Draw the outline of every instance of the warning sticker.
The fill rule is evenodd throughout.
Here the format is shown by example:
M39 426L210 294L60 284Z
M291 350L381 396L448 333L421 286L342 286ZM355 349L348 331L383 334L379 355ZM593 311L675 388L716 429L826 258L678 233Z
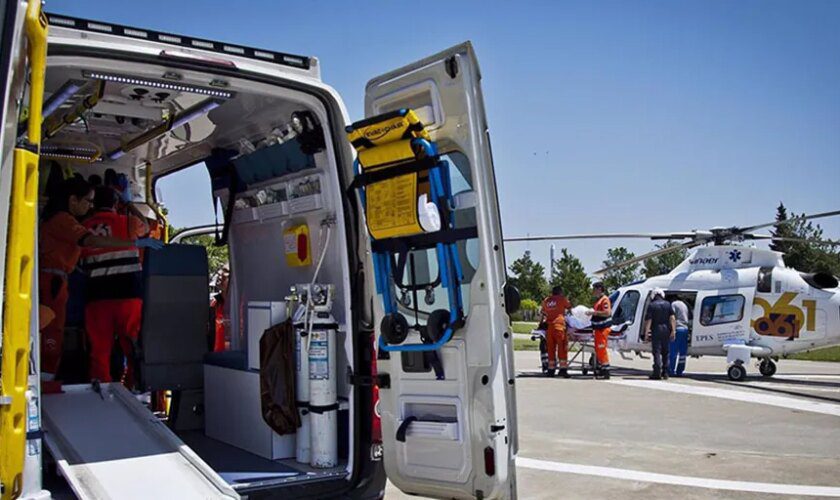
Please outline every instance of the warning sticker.
M310 342L309 351L309 376L310 380L323 380L329 378L329 365L328 342L325 338L322 340L316 340L313 334L313 338Z
M372 184L366 188L367 204L366 212L368 225L372 236L377 239L381 239L421 233L422 229L418 222L417 207L417 174L408 174Z

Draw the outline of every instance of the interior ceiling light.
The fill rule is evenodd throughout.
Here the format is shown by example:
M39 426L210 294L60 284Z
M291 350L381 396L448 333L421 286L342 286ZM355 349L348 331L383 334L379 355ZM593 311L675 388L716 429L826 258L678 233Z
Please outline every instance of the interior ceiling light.
M100 153L96 148L76 147L66 147L47 145L41 146L40 156L47 159L62 159L79 160L89 162L101 161Z
M234 93L227 91L172 82L152 80L142 78L85 70L82 74L87 78L131 85L136 85L145 87L158 88L174 91L198 94L223 99L228 99L232 98Z

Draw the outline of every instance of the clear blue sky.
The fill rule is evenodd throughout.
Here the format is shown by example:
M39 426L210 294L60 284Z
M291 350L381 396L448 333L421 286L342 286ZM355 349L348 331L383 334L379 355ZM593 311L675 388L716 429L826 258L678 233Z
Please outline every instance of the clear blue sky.
M705 1L601 1L499 2L481 1L249 2L147 1L135 3L82 0L48 0L48 11L320 57L324 80L342 93L352 119L362 118L364 84L371 77L464 40L473 40L480 62L488 117L491 130L505 235L555 233L684 230L770 221L780 200L796 212L820 212L840 207L840 1L709 0ZM610 246L624 245L639 253L652 247L649 241L572 242L566 245L593 272ZM168 196L176 226L208 221L209 201L200 213L183 207ZM509 262L529 247L540 261L548 261L548 243L508 245ZM189 188L202 203L210 196L195 187L195 179L172 179L169 189ZM827 235L840 239L840 218L822 223Z

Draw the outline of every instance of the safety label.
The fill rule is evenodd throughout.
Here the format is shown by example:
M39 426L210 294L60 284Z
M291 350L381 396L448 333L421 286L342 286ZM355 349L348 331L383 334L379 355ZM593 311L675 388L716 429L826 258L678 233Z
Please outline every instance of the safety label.
M315 332L313 332L313 336L309 346L309 376L310 380L324 380L329 378L329 365L328 342L326 338L320 339L316 339Z
M423 232L418 222L417 207L417 174L408 174L384 181L373 183L367 187L367 216L369 229L373 237L379 239L414 234Z

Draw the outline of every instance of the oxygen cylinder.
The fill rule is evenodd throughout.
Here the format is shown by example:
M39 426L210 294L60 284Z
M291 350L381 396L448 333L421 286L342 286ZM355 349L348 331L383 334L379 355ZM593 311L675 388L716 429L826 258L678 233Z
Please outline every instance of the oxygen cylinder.
M338 465L337 418L338 409L337 398L336 343L337 326L334 317L328 312L318 311L314 320L309 341L309 372L311 443L311 466L317 468L330 468Z
M295 321L294 325L295 333L296 386L296 402L302 425L297 429L296 438L296 462L309 464L311 460L310 444L311 440L310 433L310 414L309 410L310 396L310 387L309 372L307 326L304 320L305 316L305 306L301 305L295 315Z

